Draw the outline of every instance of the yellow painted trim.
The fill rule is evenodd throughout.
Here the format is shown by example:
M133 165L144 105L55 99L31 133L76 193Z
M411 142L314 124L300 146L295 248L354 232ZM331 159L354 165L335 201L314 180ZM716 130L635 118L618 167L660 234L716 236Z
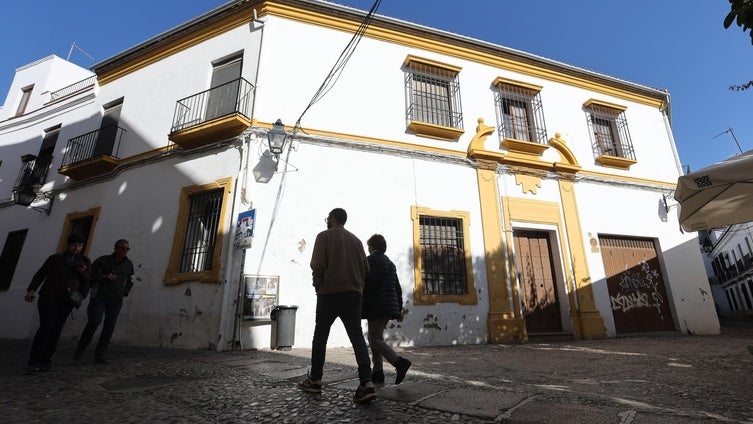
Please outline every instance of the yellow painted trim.
M414 274L415 280L413 301L415 305L420 305L435 304L441 302L454 302L467 305L474 305L478 303L473 274L469 228L470 222L470 213L466 211L437 211L425 207L411 206L411 217L413 221L413 236ZM464 236L466 275L467 287L468 294L464 295L428 295L423 293L422 269L423 263L423 257L420 242L420 231L419 220L420 216L444 217L458 219L462 221Z
M572 277L576 287L578 320L574 322L581 338L588 339L603 338L607 336L603 318L596 307L593 292L593 287L588 264L584 239L574 189L574 182L560 179L558 182L563 214L566 224L568 244L570 251L570 266L572 270Z
M418 136L427 137L435 139L451 141L457 139L464 134L465 130L456 128L443 126L417 121L410 121L407 128L413 131Z
M677 185L676 181L671 182L632 177L628 176L610 174L599 172L585 170L581 170L578 174L586 175L619 181L629 182L638 184L662 186L668 189L676 189Z
M476 133L469 144L467 151L467 155L470 157L475 157L479 154L487 152L484 146L485 141L487 137L493 133L495 129L491 126L485 125L483 118L479 117L477 121Z
M535 92L531 94L539 93L543 88L543 86L533 84L519 81L506 78L502 77L497 77L492 83L493 86L499 87L503 85L513 86L523 88Z
M455 40L441 39L431 39L403 31L398 31L380 27L376 23L368 27L364 35L372 38L414 48L426 50L523 74L561 83L644 104L658 108L664 108L666 96L650 96L614 86L610 84L590 80L590 75L573 75L577 70L571 70L567 72L551 69L547 69L517 60L478 50L450 44ZM350 21L324 14L275 4L267 7L268 13L281 17L353 33L359 26L361 21Z
M549 145L544 144L521 140L510 138L504 138L500 144L500 147L512 152L534 155L535 156L539 156L549 148Z
M65 218L61 234L58 245L57 252L63 252L67 247L67 238L70 234L73 226L73 221L88 217L93 217L88 237L83 254L89 256L90 249L95 231L96 223L98 222L101 211L101 207L95 207L84 211L68 213Z
M580 168L576 158L572 151L567 147L565 140L561 138L561 133L555 133L555 137L549 140L549 144L560 154L561 158L565 160L565 165L572 165Z
M580 73L575 69L547 69L545 64L532 64L516 59L452 44L460 41L445 39L432 39L416 35L407 31L398 31L381 27L375 22L366 29L365 35L371 38L409 47L425 50L506 70L565 84L580 88L662 109L666 106L666 96L653 96L636 92L607 82L594 81L595 76ZM100 86L209 39L231 29L250 22L253 17L252 8L256 9L259 17L271 15L332 29L353 33L359 28L361 22L342 18L335 16L268 1L262 1L210 25L199 28L193 32L128 61L122 65L99 74L98 81ZM503 53L503 54L513 57L513 53Z
M489 312L487 316L488 343L521 343L527 341L526 326L515 306L515 287L511 288L510 283L515 279L510 279L505 266L508 249L504 243L503 220L499 200L499 190L496 172L497 162L480 160L477 170L478 187L484 246L485 252L484 256L487 278L487 287L489 295ZM484 137L482 122L476 137Z
M178 284L185 281L193 281L216 282L220 280L220 271L222 263L223 236L226 232L226 216L230 207L230 197L232 190L233 177L229 177L206 184L183 187L180 196L180 204L168 266L163 280L165 284ZM185 231L188 221L188 217L191 204L190 196L213 190L220 188L224 191L213 255L212 269L206 271L198 272L180 273L181 258L186 235Z
M432 67L439 68L455 73L457 75L463 68L456 66L429 59L419 57L409 54L403 62L403 66L409 67L413 62Z
M337 138L383 145L392 147L409 149L439 154L456 157L467 157L466 152L441 148L403 142L384 139L337 132L306 128L302 128L298 130L304 134L315 135L332 138ZM273 124L268 122L264 122L254 119L251 125L263 128L272 128ZM285 126L286 130L293 131L293 126Z
M603 165L627 170L638 161L634 160L625 158L606 155L599 155L596 159L599 163Z
M627 106L620 105L609 102L603 101L596 99L592 98L584 102L583 107L588 108L592 106L600 106L606 108L615 110L617 114L626 110Z
M173 150L178 146L176 145L170 145L166 146L140 153L120 160L120 164L128 163L133 162L153 156L160 155Z
M515 174L515 181L516 185L520 185L522 189L523 194L530 192L535 195L537 194L537 188L542 188L541 178L535 176L529 175L519 174Z

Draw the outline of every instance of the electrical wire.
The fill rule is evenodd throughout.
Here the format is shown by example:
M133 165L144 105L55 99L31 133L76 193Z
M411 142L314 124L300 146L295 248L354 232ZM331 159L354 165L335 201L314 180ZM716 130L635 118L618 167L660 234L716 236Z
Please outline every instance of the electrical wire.
M313 105L320 101L334 86L342 74L345 67L351 58L372 20L382 0L376 0L349 42L341 53L339 57L317 91L314 95L309 103L296 121L294 129L294 135L297 130L301 130L300 124L303 117Z
M257 274L261 273L261 269L274 224L276 220L284 193L286 185L286 177L288 173L288 169L289 159L292 148L292 142L299 131L304 132L301 127L300 123L304 116L312 106L322 99L334 86L338 80L351 57L370 24L382 0L376 0L347 45L338 58L321 85L312 98L295 123L292 134L290 136L291 142L287 144L287 148L286 155L284 160L285 164L282 173L267 233L259 262L258 270Z

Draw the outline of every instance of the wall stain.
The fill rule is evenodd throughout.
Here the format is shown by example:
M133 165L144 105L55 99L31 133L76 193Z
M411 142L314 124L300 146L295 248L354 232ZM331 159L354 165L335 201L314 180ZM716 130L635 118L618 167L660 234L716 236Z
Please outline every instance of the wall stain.
M427 314L427 315L423 320L423 328L428 329L433 329L440 330L442 329L438 323L438 318L432 314Z

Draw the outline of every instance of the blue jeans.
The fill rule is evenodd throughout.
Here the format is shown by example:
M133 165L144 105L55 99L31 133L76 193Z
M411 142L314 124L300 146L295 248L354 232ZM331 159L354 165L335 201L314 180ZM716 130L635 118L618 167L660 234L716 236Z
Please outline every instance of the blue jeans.
M83 352L90 343L104 315L104 323L95 351L95 358L100 359L104 358L110 342L123 301L122 298L99 298L95 297L90 300L87 310L88 320L79 340L78 346L78 350Z
M48 368L51 364L51 358L55 351L59 341L62 329L72 309L67 300L64 296L58 296L40 295L37 303L40 321L39 327L35 335L27 365L34 367L39 367Z
M317 296L315 326L312 345L312 352L310 378L314 380L321 380L326 356L326 346L332 324L338 316L343 324L352 345L358 366L358 374L361 385L371 380L371 368L368 350L361 327L361 320L362 294L357 292L344 292Z

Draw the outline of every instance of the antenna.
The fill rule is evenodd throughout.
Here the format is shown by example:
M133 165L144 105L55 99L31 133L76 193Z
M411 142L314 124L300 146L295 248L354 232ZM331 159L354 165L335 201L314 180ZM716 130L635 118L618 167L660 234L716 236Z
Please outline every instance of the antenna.
M88 57L93 61L96 61L95 58L90 55L85 51L79 47L77 45L75 42L72 42L68 55L66 58L67 62L69 60L74 48L78 50Z
M734 133L733 128L729 127L727 127L729 128L725 131L711 138L713 139L717 138L724 134L729 133L732 137L736 144L741 154L743 153L743 152Z

